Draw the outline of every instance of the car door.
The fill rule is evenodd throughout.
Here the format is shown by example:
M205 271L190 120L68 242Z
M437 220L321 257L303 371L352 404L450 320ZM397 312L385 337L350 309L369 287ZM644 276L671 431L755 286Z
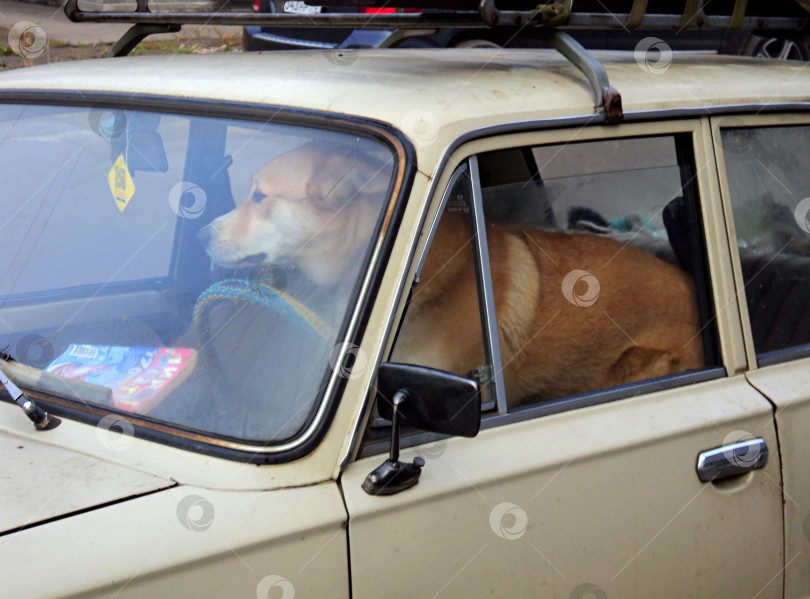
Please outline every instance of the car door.
M410 361L474 376L482 386L482 430L476 438L445 438L416 431L402 434L403 460L425 460L419 484L392 496L370 496L360 486L386 456L389 431L373 411L357 458L342 472L341 483L348 510L353 597L523 596L574 597L782 597L783 545L779 458L769 402L746 382L742 337L707 119L673 122L549 131L480 140L461 147L449 162L460 165L453 178L445 172L431 210L442 216L422 236L434 245L410 269L416 281L398 338L389 340L392 361ZM636 306L660 306L660 324L677 328L675 303L664 293L651 299L644 272L617 278L609 266L654 247L685 263L695 282L694 299L701 323L692 341L702 345L704 358L699 366L605 387L588 373L613 346L601 340L634 336ZM441 222L460 212L470 214L470 232L443 263L448 270L462 272L453 262L470 255L466 268L476 268L478 297L460 297L461 282L431 293L441 276L420 272L441 236ZM528 292L508 294L514 278L557 262L570 266L529 295L538 301L559 293L558 310L515 321L509 307L523 302ZM584 251L565 256L544 245L543 235L527 229L613 237L616 256L601 261ZM540 375L539 392L529 396L515 391L513 360L519 359L527 378L542 364L569 385L553 390ZM714 450L733 477L709 468L710 483L701 481L696 470L699 453ZM428 326L415 310L420 292L437 298L441 317ZM461 354L470 351L469 339L476 339L479 366L468 373ZM630 309L612 313L602 306L617 292ZM535 361L519 358L525 346L534 348ZM508 249L492 243L506 229ZM645 342L624 342L631 354ZM641 239L650 246L645 250L629 248ZM570 328L580 318L587 326ZM531 344L541 338L542 352Z
M810 156L806 151L810 120L806 114L732 116L713 119L712 128L721 176L721 187L726 210L734 216L729 221L730 238L736 247L734 256L737 292L742 299L743 324L750 367L748 381L775 405L775 418L779 433L785 503L785 597L805 597L810 595L810 562L805 558L810 546L810 449L807 433L810 421L810 326L807 311L810 293Z

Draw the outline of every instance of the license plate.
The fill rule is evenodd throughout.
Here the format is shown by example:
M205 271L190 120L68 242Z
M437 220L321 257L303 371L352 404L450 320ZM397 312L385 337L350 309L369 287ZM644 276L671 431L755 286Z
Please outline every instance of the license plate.
M302 0L292 0L284 2L283 9L285 13L291 13L308 15L309 14L317 14L321 12L322 8L321 6L312 6L308 5Z

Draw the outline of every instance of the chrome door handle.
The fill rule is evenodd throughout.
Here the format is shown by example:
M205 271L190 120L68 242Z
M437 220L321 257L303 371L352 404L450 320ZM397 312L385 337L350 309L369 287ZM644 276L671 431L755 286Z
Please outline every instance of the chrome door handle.
M696 469L698 477L702 483L740 475L753 470L763 468L767 463L769 452L765 440L761 438L755 438L701 452L698 456Z

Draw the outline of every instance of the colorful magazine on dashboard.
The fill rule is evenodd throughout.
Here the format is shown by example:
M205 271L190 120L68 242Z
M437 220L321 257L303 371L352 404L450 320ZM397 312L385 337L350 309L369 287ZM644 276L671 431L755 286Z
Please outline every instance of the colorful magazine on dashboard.
M102 386L111 389L111 400L114 407L123 411L145 413L154 407L185 379L193 368L196 361L196 351L188 348L158 348L70 344L63 353L46 367L45 372Z

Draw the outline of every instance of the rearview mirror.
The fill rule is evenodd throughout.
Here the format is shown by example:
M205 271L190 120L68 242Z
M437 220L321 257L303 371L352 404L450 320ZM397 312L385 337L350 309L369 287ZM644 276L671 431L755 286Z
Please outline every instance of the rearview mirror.
M128 166L131 171L157 172L162 173L168 172L168 162L161 136L157 131L146 129L136 129L129 134L127 154L129 159Z
M476 436L480 429L481 402L477 383L470 379L436 369L406 364L386 363L379 366L377 382L377 407L381 416L392 421L390 457L367 476L362 486L367 493L375 495L390 495L414 486L418 481L425 461L417 456L412 464L399 461L400 426L402 421L426 431L470 437Z
M157 130L160 123L160 114L130 111L116 109L94 109L89 112L88 118L91 129L110 143L111 150L110 158L113 162L121 155L125 156L127 167L132 175L137 171L168 173L168 162L162 138Z

